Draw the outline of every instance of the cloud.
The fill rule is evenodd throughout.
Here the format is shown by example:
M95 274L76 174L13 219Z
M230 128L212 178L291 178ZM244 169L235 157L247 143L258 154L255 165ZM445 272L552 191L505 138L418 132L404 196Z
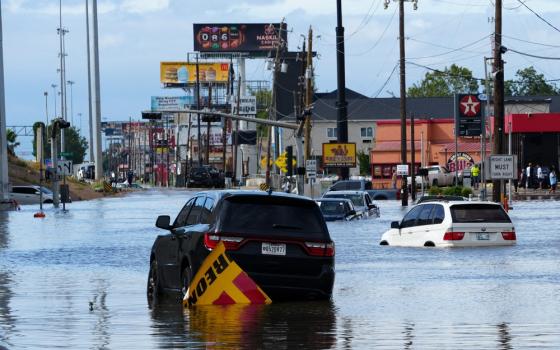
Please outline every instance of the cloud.
M120 4L120 9L125 12L131 13L142 14L157 11L163 10L168 8L170 4L170 0L125 0Z
M99 42L101 47L103 48L107 48L120 46L125 42L125 38L124 35L120 34L105 34L100 37Z
M114 0L107 0L103 1L98 1L98 14L105 14L113 12L121 12L137 14L143 14L163 10L170 6L170 0L124 0L120 1ZM6 5L6 11L16 13L54 15L59 15L60 8L58 2L42 0L9 0ZM62 3L62 15L83 15L85 12L85 4L81 1L69 5L67 1ZM93 1L90 0L90 6Z

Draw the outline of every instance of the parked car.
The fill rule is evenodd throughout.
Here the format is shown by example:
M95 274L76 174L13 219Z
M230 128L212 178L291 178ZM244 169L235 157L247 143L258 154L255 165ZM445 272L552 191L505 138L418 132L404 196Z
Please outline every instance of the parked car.
M372 185L371 181L363 180L342 180L334 183L329 189L329 191L343 191L350 190L361 191L368 190L372 189Z
M362 213L357 213L351 200L350 199L328 198L322 198L315 201L317 202L325 220L326 221L334 221L339 220L350 221L362 218Z
M42 198L43 204L49 203L53 203L53 195L52 191L47 188L34 185L24 185L20 186L12 186L10 194L10 199L15 200L18 204L22 205L33 204L40 204L41 193L42 191Z
M222 172L215 168L210 166L204 166L200 167L195 167L190 169L187 179L187 187L210 187L223 188L225 185L225 178Z
M400 189L373 189L369 190L366 190L372 200L399 200L400 198Z
M422 181L429 186L440 186L440 187L453 185L455 182L455 173L450 172L447 168L439 165L433 165L425 168L428 173L427 177L415 176L415 179L417 187L421 186ZM411 185L411 178L410 175L407 179L407 183Z
M353 202L356 212L362 214L363 217L379 217L380 213L378 206L374 204L369 195L366 191L327 191L323 196L323 198L338 198L349 199Z
M320 210L314 201L306 197L276 192L227 190L199 192L188 201L171 224L169 216L159 216L155 225L170 232L157 237L151 250L147 293L149 301L157 301L159 296L180 292L184 295L192 279L211 250L220 242L224 243L228 257L239 265L273 301L288 299L330 298L333 289L335 248Z
M407 246L414 247L428 246L445 247L465 247L488 246L515 245L516 241L515 229L508 215L500 204L488 202L449 201L451 202L427 202L415 206L405 215L401 222L395 221L391 223L391 229L383 234L380 243L382 245Z

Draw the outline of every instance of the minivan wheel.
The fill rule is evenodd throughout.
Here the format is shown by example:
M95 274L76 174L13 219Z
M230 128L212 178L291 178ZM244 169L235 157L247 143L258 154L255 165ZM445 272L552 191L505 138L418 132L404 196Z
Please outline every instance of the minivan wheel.
M147 284L147 295L149 306L151 306L157 302L159 297L160 297L161 291L160 283L158 274L157 269L157 263L154 259L150 265L150 267Z
M388 246L389 245L387 241L381 241L380 244L382 246Z
M181 277L182 286L181 291L183 297L185 296L190 285L192 278L192 272L190 266L185 266L182 272Z
M435 244L433 242L429 241L425 242L424 246L427 247L435 247Z

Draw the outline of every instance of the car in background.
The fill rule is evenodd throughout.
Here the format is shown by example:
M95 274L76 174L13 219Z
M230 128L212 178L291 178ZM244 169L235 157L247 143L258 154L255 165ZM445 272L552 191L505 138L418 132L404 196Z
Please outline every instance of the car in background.
M350 221L359 219L362 217L362 213L357 213L351 200L350 199L330 198L324 198L320 199L315 200L319 206L324 217L325 221L338 221L336 220Z
M356 212L362 215L362 217L379 217L380 211L377 205L373 203L369 195L366 191L329 191L324 194L322 198L338 198L347 199L351 200L355 208Z
M43 204L53 203L53 193L50 189L43 187L35 185L21 185L19 186L13 186L10 193L9 198L16 201L19 205L38 204L41 202L41 191L42 193L42 200Z
M188 174L187 181L187 187L208 187L223 188L225 185L225 179L224 174L217 169L213 167L205 165L205 166L191 168Z
M382 245L417 247L427 246L434 247L469 247L514 245L516 241L516 235L514 226L509 216L500 204L488 202L449 201L451 202L426 202L415 206L403 217L402 221L395 221L391 223L391 229L383 234L380 243Z
M416 204L418 204L426 202L449 201L465 201L468 199L466 198L461 196L449 195L424 195L417 200Z
M227 257L238 264L273 301L289 299L326 299L331 297L335 273L334 269L335 247L320 209L314 201L306 197L276 192L229 190L217 190L198 193L188 200L171 225L169 216L159 216L155 226L169 231L157 237L151 250L147 289L148 301L153 304L160 296L181 292L185 294L193 278L209 253L221 242L225 245Z
M341 180L336 182L330 187L328 191L343 191L352 190L359 191L370 190L372 189L372 185L371 181L363 180Z

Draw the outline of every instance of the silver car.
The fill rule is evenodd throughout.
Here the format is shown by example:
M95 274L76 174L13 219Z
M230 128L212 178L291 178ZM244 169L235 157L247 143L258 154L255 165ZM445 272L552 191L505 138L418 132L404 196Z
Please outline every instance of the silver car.
M20 186L12 186L10 194L10 198L16 201L19 205L39 204L41 199L41 191L42 193L42 199L43 203L53 203L53 193L49 189L35 185L24 185Z

